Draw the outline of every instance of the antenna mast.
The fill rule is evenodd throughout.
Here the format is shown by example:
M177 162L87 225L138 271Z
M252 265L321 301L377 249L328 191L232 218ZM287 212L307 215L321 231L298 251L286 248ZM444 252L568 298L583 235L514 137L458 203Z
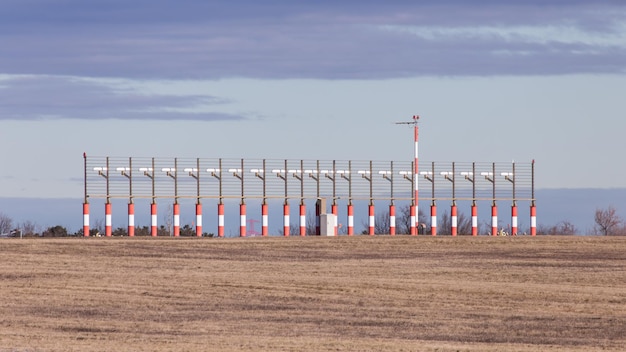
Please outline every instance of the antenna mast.
M418 226L419 220L418 202L419 198L418 191L418 154L418 134L419 136L418 125L419 115L414 115L412 121L406 122L396 122L396 124L414 125L414 152L413 175L414 193L414 197L413 202L415 215L414 221L411 227Z

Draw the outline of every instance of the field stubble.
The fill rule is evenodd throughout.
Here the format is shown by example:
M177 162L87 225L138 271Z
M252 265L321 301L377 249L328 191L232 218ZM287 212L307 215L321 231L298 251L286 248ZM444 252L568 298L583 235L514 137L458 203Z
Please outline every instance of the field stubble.
M0 271L0 351L90 351L113 350L140 351L325 351L469 351L622 350L626 340L626 238L587 237L447 238L395 236L357 236L336 238L156 239L151 238L9 239L0 241L2 264Z

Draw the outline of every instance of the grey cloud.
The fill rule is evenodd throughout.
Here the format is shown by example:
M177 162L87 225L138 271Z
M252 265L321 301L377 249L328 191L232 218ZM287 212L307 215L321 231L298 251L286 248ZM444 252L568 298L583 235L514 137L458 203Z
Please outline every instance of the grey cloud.
M208 106L225 103L222 99L216 97L200 95L177 96L171 95L148 95L132 90L69 77L36 76L32 77L26 76L0 80L0 120L30 120L63 118L91 120L106 119L165 120L242 120L243 116L212 112L180 111L180 109L203 107L202 111Z
M9 0L6 10L0 17L0 37L7 54L0 56L0 66L8 73L48 74L110 77L219 79L232 77L279 78L366 79L435 75L493 75L591 73L623 73L625 68L626 45L617 46L598 43L560 43L547 39L543 44L493 36L472 37L468 35L421 37L407 33L384 30L384 26L416 26L440 28L474 28L484 26L507 28L514 26L555 26L572 27L599 37L620 34L626 22L626 6L617 1L521 1L502 2L493 0L471 1L452 0L440 1L301 1L187 1L183 3L161 0L66 2Z

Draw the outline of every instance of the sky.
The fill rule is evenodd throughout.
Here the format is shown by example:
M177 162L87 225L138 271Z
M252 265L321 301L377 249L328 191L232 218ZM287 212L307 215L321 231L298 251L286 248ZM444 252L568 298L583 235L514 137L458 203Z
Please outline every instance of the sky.
M83 153L100 156L376 160L413 160L412 128L394 123L420 116L420 162L512 161L536 162L536 188L626 188L626 165L620 156L626 148L626 98L626 5L623 1L533 0L330 1L92 0L3 0L0 12L0 197L53 198L82 198Z

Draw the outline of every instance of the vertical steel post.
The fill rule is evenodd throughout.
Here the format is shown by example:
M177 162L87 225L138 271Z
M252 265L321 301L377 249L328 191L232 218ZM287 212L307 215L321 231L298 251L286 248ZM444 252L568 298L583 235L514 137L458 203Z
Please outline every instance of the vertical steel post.
M109 172L110 168L109 161L109 157L106 157L106 193L105 216L105 236L109 237L112 236L112 213L110 199L110 189Z
M432 197L431 206L431 235L436 237L437 233L437 210L435 196L435 162L432 162L431 181L432 192L431 197Z
M472 203L471 207L472 225L472 236L477 236L478 234L478 217L477 212L476 195L475 176L476 178L475 162L472 162L472 180L471 178L472 186Z
M491 213L492 217L492 236L497 236L498 234L498 219L497 214L496 191L496 181L495 183L496 178L495 163L496 162L492 163L492 177L491 181L492 185L492 209Z
M533 158L531 165L531 201L530 214L531 226L530 231L531 236L536 236L537 223L536 222L536 215L535 192L535 161Z
M288 161L286 158L284 161L284 167L283 174L282 178L284 179L284 194L283 217L283 233L284 237L290 237L290 211L288 199L288 174L287 176L288 168Z
M195 176L197 184L196 185L196 194L197 198L196 203L196 237L202 237L203 231L203 223L202 208L200 192L200 160L201 159L197 158L196 163L196 167Z
M86 152L83 153L84 163L84 192L83 215L83 236L88 238L90 230L89 211L88 193L87 174L87 157Z

